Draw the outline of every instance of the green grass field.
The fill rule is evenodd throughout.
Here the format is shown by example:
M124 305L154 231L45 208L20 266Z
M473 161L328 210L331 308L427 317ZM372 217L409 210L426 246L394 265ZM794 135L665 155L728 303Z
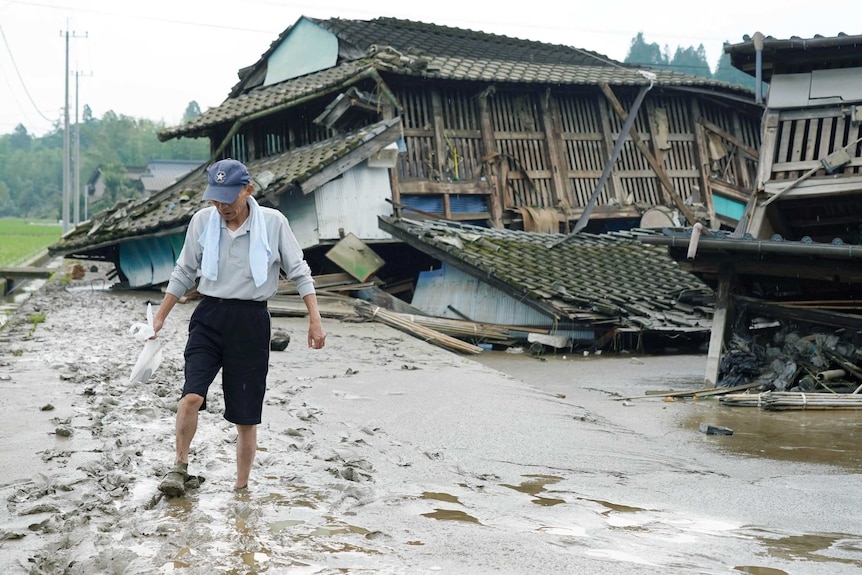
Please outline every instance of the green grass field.
M5 267L22 265L28 260L58 241L62 234L62 226L54 222L12 218L0 218L0 267Z

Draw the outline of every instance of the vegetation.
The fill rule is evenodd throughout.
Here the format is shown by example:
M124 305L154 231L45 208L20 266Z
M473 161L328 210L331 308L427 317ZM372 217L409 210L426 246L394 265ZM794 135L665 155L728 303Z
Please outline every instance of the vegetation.
M625 60L626 63L637 64L660 69L666 69L743 86L754 91L756 80L751 76L735 68L731 64L729 55L724 52L716 64L714 74L706 58L706 52L702 43L697 47L677 47L671 58L670 49L667 45L663 49L656 43L648 43L641 31L632 40L629 52Z
M145 166L149 160L160 159L206 161L210 143L204 139L183 139L160 142L156 134L166 127L164 123L129 117L109 111L100 119L93 116L89 108L85 105L82 122L78 124L80 144L80 180L83 188L97 168L101 169L106 186L105 199L88 207L90 214L139 193L129 185L125 176L126 166ZM62 125L56 125L53 131L41 137L34 137L20 123L11 134L0 135L0 217L17 217L46 219L56 221L62 218L64 137ZM187 120L201 114L197 102L190 102L183 117ZM81 191L80 213L84 213L84 195ZM73 143L76 127L72 126Z
M62 232L62 226L55 222L8 218L0 218L0 267L13 266L22 264L59 240Z

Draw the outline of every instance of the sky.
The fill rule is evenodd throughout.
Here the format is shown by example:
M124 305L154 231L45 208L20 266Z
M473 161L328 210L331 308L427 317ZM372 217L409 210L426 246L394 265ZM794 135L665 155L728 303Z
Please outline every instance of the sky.
M64 123L68 75L69 122L82 117L84 104L99 118L107 112L164 122L168 127L179 123L189 103L196 100L202 110L221 104L236 81L238 69L254 64L280 34L300 17L370 19L391 16L591 50L624 61L633 38L641 31L647 42L674 49L703 44L713 71L726 42L737 43L757 31L779 38L862 34L862 4L857 0L825 0L815 3L797 0L730 0L701 3L678 0L615 0L583 1L537 0L493 3L444 0L429 2L382 0L325 0L293 2L285 0L149 0L145 3L126 0L0 0L0 134L9 134L22 123L31 135L41 136Z

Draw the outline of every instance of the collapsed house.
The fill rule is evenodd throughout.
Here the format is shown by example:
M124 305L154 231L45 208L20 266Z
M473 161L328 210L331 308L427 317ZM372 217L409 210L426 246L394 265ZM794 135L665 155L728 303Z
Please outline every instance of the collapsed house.
M490 228L563 235L584 227L588 233L702 223L712 230L735 225L743 212L755 177L760 110L749 89L665 70L645 72L590 51L387 17L366 21L301 17L278 37L256 63L239 71L239 80L223 103L190 122L161 131L160 139L208 137L212 160L230 157L244 161L255 178L257 199L286 213L315 273L333 272L325 252L351 234L372 247L387 263L380 271L383 283L417 275L434 257L405 248L404 239L378 225L380 218L450 221ZM114 262L119 281L133 289L167 282L189 219L198 208L206 182L204 167L151 197L116 205L67 233L50 251L57 255ZM565 261L564 267L578 267L578 261ZM653 266L652 257L640 265Z
M673 229L641 239L650 244L667 246L671 257L716 289L716 307L705 378L708 383L732 385L743 382L760 382L763 390L859 389L862 382L862 171L862 36L777 39L758 34L742 43L724 46L734 66L769 84L756 187L734 233L699 228Z

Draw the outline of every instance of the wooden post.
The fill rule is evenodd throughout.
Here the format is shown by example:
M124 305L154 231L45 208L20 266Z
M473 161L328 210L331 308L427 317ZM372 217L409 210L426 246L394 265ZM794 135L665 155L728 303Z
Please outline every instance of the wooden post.
M725 339L725 333L731 315L730 304L730 296L733 273L732 264L724 263L719 267L718 276L718 285L706 367L705 380L706 385L710 387L716 386L718 381L720 361Z
M657 131L655 127L655 123L657 119L656 105L654 101L650 100L644 103L647 117L647 123L649 134L649 143L644 142L645 147L650 150L657 164L663 167L665 166L665 154L658 144L656 136ZM670 193L664 186L657 172L655 181L658 185L658 190L662 198L669 207L672 202ZM632 131L636 131L635 127Z
M719 229L720 225L717 219L714 204L710 182L711 160L703 126L696 122L692 122L693 129L695 137L695 151L696 155L699 159L698 163L700 175L700 181L702 192L702 199L706 207L711 229ZM701 116L698 99L692 97L690 114L691 113L693 120Z
M492 89L486 89L477 96L483 147L483 160L489 172L488 177L491 184L491 192L487 199L491 226L499 229L503 228L502 204L507 184L507 171L500 168L500 162L493 127L490 116L488 100L490 96L489 92L493 93Z
M399 167L400 162L398 162L395 167L391 168L389 172L391 192L393 203L393 211L395 216L399 218L402 217L401 198ZM389 102L384 102L381 108L381 119L388 120L395 117L395 110L393 105ZM403 136L403 118L402 120L402 138Z
M554 207L565 211L569 209L568 194L568 175L567 158L562 151L564 147L562 135L562 125L557 112L558 108L551 95L549 87L542 98L542 120L547 146L549 165L551 170L552 192L554 196Z
M736 184L744 189L753 192L751 178L748 169L747 170L746 154L740 150L735 156L736 166L738 177ZM741 139L743 134L739 113L733 112L733 122L735 134ZM757 161L756 156L753 160Z
M734 232L734 236L740 237L749 232L756 237L760 237L760 231L764 224L765 210L762 206L758 206L758 198L762 195L766 182L770 181L777 140L779 121L779 111L768 111L764 119L763 139L761 143L757 176L753 192L743 216Z

